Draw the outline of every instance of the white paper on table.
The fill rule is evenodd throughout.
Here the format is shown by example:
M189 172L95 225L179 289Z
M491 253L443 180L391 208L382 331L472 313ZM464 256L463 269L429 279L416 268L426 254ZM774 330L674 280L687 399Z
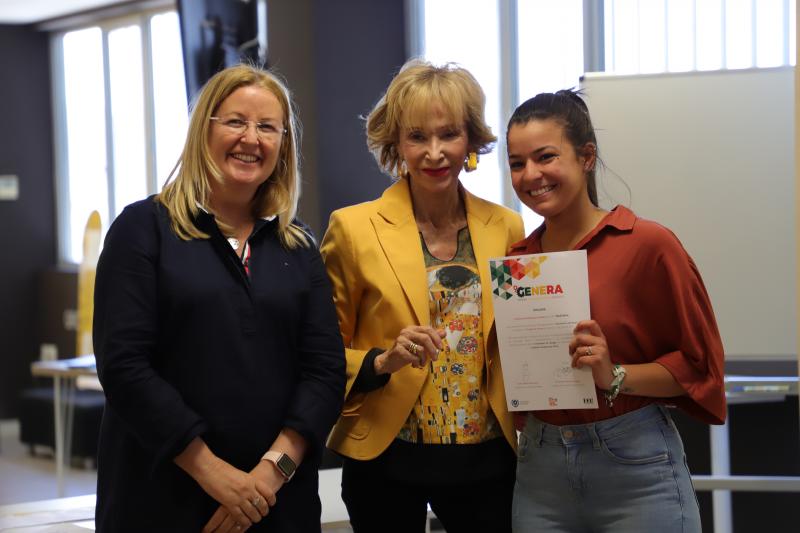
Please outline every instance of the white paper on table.
M576 323L590 318L587 258L585 250L524 255L490 259L494 312L508 407L511 411L566 409L594 409L598 407L595 385L589 368L573 369L568 347Z

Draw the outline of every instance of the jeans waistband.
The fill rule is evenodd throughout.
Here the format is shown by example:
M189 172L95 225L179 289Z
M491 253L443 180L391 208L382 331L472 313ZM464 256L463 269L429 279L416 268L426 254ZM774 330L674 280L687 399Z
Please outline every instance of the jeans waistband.
M584 424L558 426L545 423L538 419L530 412L527 417L524 432L537 445L541 443L560 444L565 446L591 442L595 447L599 447L600 440L627 432L640 425L661 420L669 424L671 423L671 418L666 408L659 404L651 404L634 411L608 419L592 423Z

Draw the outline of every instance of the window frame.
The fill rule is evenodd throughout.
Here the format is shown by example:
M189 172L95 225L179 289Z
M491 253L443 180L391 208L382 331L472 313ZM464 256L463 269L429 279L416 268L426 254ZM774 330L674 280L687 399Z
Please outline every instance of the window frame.
M729 19L734 11L730 11L732 0L718 0L719 18L714 18L715 28L719 33L715 44L719 46L718 67L707 66L701 50L703 46L698 36L702 31L702 21L698 23L698 15L701 11L698 6L702 0L686 0L691 16L691 64L689 68L676 68L670 66L670 46L671 34L669 6L669 0L664 0L663 13L664 43L664 70L651 70L637 53L634 69L619 68L616 50L616 40L613 35L605 43L606 47L605 62L609 69L602 69L609 74L629 75L683 72L770 68L794 65L795 47L792 35L795 30L793 13L796 8L796 0L774 0L779 4L778 9L782 14L780 63L772 64L760 64L759 48L762 44L759 40L760 27L758 23L759 0L742 0L743 11L748 13L750 30L747 36L750 40L747 53L731 55ZM633 27L633 39L636 50L640 50L641 40L639 26L641 22L641 5L647 0L632 0L627 9L618 8L615 0L601 0L602 10L611 25L616 25L618 11L637 20L637 25Z
M59 264L74 264L71 254L73 235L78 235L71 226L70 216L69 169L69 141L67 131L67 114L63 38L68 33L96 27L101 31L103 55L105 137L106 179L108 190L107 206L109 220L103 220L104 233L119 213L115 204L115 184L113 124L111 104L108 34L117 29L134 25L139 27L141 39L144 123L145 164L147 196L158 192L154 103L153 55L150 23L153 17L171 12L178 12L175 2L155 2L151 5L125 11L113 10L105 11L93 17L77 17L68 19L62 24L44 26L40 29L50 31L51 96L53 117L55 210L56 214L57 256Z

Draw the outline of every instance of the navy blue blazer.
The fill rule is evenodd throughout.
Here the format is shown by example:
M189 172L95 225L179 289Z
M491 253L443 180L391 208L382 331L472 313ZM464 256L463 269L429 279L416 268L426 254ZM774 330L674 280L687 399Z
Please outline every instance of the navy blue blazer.
M212 238L183 241L171 230L169 214L152 198L129 205L111 225L97 268L93 336L98 372L107 400L102 423L98 456L98 493L96 517L97 531L199 531L219 505L172 461L196 435L202 437L214 453L245 472L253 468L284 426L293 428L308 440L309 452L293 479L278 492L278 502L266 519L249 531L319 531L320 504L317 495L317 470L324 442L341 409L345 384L345 358L329 284L320 255L314 246L288 250L279 241L276 221L259 220L251 237L250 278L210 214L201 212L195 224Z

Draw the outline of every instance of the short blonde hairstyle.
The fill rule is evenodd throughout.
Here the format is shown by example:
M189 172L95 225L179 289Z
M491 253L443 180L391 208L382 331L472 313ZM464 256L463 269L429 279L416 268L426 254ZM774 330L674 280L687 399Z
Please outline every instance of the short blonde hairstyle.
M202 205L209 212L210 179L221 181L223 177L220 170L214 162L209 149L210 119L224 100L240 87L254 86L266 90L277 98L283 110L283 123L286 131L282 141L275 170L257 190L252 202L253 217L277 216L279 227L278 231L281 242L289 248L310 244L310 236L293 222L296 215L300 192L299 149L300 128L288 88L273 72L250 65L241 64L220 71L207 81L194 99L185 145L177 164L171 173L163 190L156 199L166 207L171 217L173 231L183 240L205 239L210 237L195 226L194 221ZM223 233L229 229L222 226Z
M397 148L402 130L419 127L423 125L433 106L441 106L455 124L465 123L467 131L469 151L485 154L491 151L496 140L484 118L485 95L477 81L469 71L453 63L437 66L423 60L413 59L405 64L391 82L385 94L369 114L366 121L367 144L383 171L392 176L401 176L402 161Z

